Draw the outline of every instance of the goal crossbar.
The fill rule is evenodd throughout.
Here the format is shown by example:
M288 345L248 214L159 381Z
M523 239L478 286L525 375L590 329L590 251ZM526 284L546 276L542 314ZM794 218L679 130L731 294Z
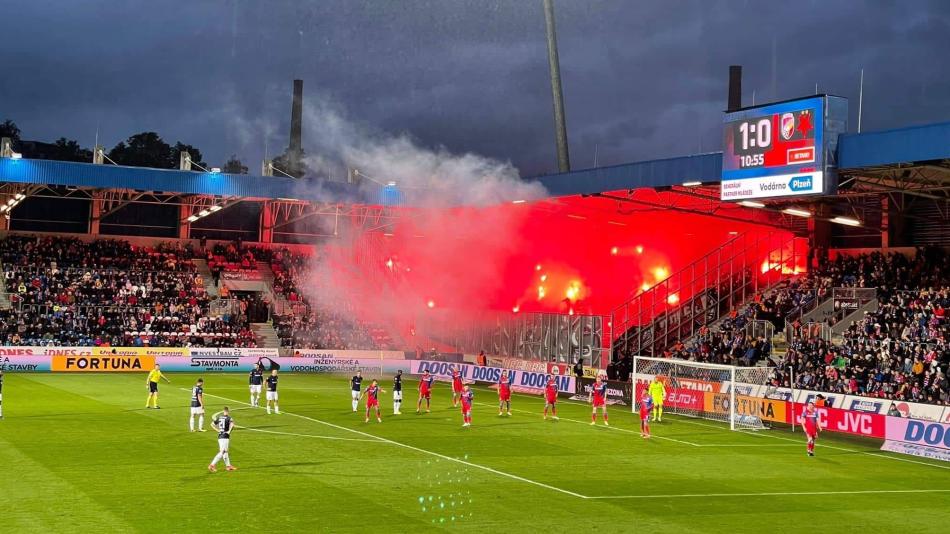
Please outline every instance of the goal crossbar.
M632 409L637 411L644 395L651 396L654 403L660 405L663 410L674 414L728 422L730 429L760 429L765 427L761 418L747 408L740 409L736 391L737 385L752 386L767 384L772 370L767 367L741 367L729 365L698 362L678 359L635 356L634 360ZM659 382L662 386L658 387L650 394L650 383ZM665 393L657 394L657 389Z

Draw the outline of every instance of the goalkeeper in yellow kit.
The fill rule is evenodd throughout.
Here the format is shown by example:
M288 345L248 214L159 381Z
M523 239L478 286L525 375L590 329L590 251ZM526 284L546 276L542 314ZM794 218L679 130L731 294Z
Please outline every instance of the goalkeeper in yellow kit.
M662 422L663 404L666 395L666 388L662 381L660 381L659 377L654 377L649 386L648 391L653 403L653 422Z

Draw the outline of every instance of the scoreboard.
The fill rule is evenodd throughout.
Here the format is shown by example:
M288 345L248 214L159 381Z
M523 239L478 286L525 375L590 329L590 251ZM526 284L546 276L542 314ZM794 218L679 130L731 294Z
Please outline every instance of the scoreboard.
M836 188L835 160L838 134L845 132L847 123L847 101L842 98L822 95L808 98L744 109L726 114L725 119L721 195L722 200L740 200L825 194L832 194Z

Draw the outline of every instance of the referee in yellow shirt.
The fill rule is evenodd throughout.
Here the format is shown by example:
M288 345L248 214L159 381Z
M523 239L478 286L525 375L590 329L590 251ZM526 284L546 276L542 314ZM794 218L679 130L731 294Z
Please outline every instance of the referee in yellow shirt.
M170 381L162 373L160 369L160 365L156 364L153 370L150 371L147 377L147 388L149 392L146 404L146 408L152 408L159 409L158 402L158 382L160 379L165 380L168 384Z

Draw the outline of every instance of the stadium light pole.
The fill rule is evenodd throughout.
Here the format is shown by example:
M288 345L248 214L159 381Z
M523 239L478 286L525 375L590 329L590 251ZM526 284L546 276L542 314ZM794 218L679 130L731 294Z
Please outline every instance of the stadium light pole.
M546 33L550 74L554 112L556 147L559 172L567 172L571 171L570 164L564 106L558 55L553 0L543 0L543 4L546 27Z

